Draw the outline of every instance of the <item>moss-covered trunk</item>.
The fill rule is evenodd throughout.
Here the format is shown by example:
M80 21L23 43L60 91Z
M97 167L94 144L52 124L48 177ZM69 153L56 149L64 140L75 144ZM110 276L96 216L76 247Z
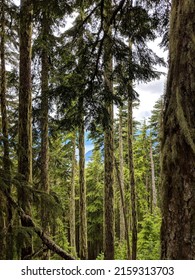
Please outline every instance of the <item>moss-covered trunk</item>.
M161 255L162 259L195 259L195 126L195 77L194 73L195 63L195 1L172 0L172 4L170 34L170 51L169 68L163 120L162 151L162 175L163 205L163 217L161 235L162 246Z
M76 164L76 160L75 156L76 150L76 134L77 133L73 132L72 141L72 157L71 176L71 181L70 200L70 216L69 220L70 228L70 241L71 251L73 256L76 256L76 237L75 212L75 182Z
M1 113L2 128L3 140L3 159L4 181L10 194L11 190L11 169L9 145L8 126L8 120L6 98L6 79L5 56L5 1L3 0L1 2L1 40L0 44L1 54L1 84L0 91ZM5 255L6 259L13 259L13 244L12 221L12 210L10 204L6 203L5 207L6 213L6 217L2 217L2 221L6 220L5 221L5 230L6 234L2 236L2 243L4 243L4 238L6 238L6 253ZM0 215L3 213L2 210ZM2 200L3 202L3 197ZM3 209L3 204L2 207ZM3 246L2 249L3 251Z
M104 208L104 244L105 248L104 249L105 259L110 260L114 259L114 192L113 188L114 178L114 153L113 130L113 106L112 102L108 98L109 102L106 102L106 106L108 113L108 125L105 130L104 137L104 153L105 151L104 157L105 171ZM105 17L104 26L105 37L104 44L104 66L105 90L108 95L113 92L112 71L112 65L111 42L111 28L109 25L109 21L110 15L112 8L112 1L105 1L104 8L104 13Z
M42 66L41 73L41 188L43 192L49 193L49 151L48 128L48 97L49 85L48 87L49 79L49 53L48 36L50 31L48 11L43 11L42 16L41 26L42 30L42 41L41 64L41 68ZM49 210L45 202L42 200L41 211L41 215L42 227L44 232L49 233L50 229L49 228ZM45 259L49 259L49 251L45 251L43 257Z
M125 198L125 194L124 179L124 168L123 151L123 142L122 119L122 106L120 106L119 111L119 164L121 188L120 193L121 193L120 208L120 240L122 243L125 239L125 226L124 215L123 204L122 200L126 199Z
M20 180L21 186L18 192L18 198L20 206L22 207L27 214L30 213L29 192L28 189L32 181L32 126L31 122L32 108L31 85L31 47L32 25L32 12L33 14L32 1L30 0L21 0L20 15L20 60L19 83L19 124L18 147L18 171L20 176ZM31 236L29 233L29 238L22 238L22 242L21 258L24 259L28 254L29 256L32 252ZM21 222L22 226L26 227L26 221L21 218Z

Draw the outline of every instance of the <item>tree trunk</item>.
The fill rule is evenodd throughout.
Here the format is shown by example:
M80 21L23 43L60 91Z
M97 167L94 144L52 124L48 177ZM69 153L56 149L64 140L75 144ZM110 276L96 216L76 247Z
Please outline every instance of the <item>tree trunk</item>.
M123 166L124 168L123 153L123 145L122 128L122 107L120 107L119 112L119 161L120 179L121 191L123 194L123 199L125 199L125 194L124 196L125 191L124 184L124 173ZM120 240L122 243L125 239L125 228L124 213L123 208L122 197L121 195L120 206ZM125 203L124 204L125 206Z
M122 208L124 223L125 231L127 246L127 259L131 259L130 247L129 236L129 231L128 224L127 213L125 203L124 190L122 186L121 175L120 169L118 167L116 159L115 160L115 164L116 174L119 186Z
M172 0L169 48L170 48L169 69L165 99L165 104L163 120L163 131L161 147L162 157L161 173L162 179L163 201L163 217L161 235L162 246L161 249L161 259L195 259L195 167L195 130L194 126L195 120L195 79L194 75L195 59L195 50L194 46L195 42L195 1Z
M75 166L76 160L75 156L76 148L76 137L75 132L73 132L72 145L72 158L71 177L71 182L70 201L70 217L69 221L70 225L70 241L71 251L73 256L76 256L76 241L75 222Z
M49 194L49 151L48 128L48 95L49 87L48 89L49 71L49 62L48 47L49 49L48 42L48 37L50 29L48 17L48 11L43 11L42 16L42 42L41 65L42 69L41 70L41 190L48 194ZM43 231L49 234L50 230L49 225L49 209L47 209L46 203L42 200L41 209L41 218ZM43 259L50 259L49 251L44 251Z
M19 84L19 124L18 147L18 170L20 178L21 187L18 191L18 197L20 205L28 215L30 213L29 193L28 188L32 182L32 127L31 122L32 108L31 85L31 48L32 26L32 17L33 9L31 0L21 0L20 17L20 61ZM24 237L22 241L23 245L21 252L21 258L24 259L26 255L31 255L32 253L31 235L29 233L29 238L28 242ZM21 222L22 226L26 227L26 222L21 216Z
M107 110L109 119L108 126L105 130L104 137L104 150L105 154L104 155L105 173L104 206L104 232L105 236L104 245L105 246L104 250L105 260L114 260L114 192L113 188L114 178L114 153L113 130L113 106L112 102L108 101L106 105ZM105 88L108 94L113 93L113 84L111 76L112 72L112 66L111 43L111 29L109 25L109 21L110 13L112 9L112 1L108 0L104 5L104 13L105 17L104 28L105 35L104 46L104 67Z
M0 194L0 206L1 204L0 211L0 246L1 250L0 251L0 260L5 260L6 258L6 233L5 235L6 230L6 226L5 215L6 211L5 207L6 203L4 196L1 191Z
M4 181L6 184L10 194L11 190L11 171L9 146L8 131L8 120L6 102L6 80L5 57L5 5L5 1L3 0L1 2L1 41L0 45L1 53L1 92L0 96L1 106L2 126L3 142L3 163L4 177ZM12 210L9 204L7 202L6 207L6 236L6 259L13 259L13 252L12 219Z
M131 212L132 232L132 259L136 261L137 251L137 220L136 201L136 195L135 178L134 171L133 152L133 143L132 145L133 137L133 133L132 128L133 124L132 109L132 95L131 84L129 87L128 112L128 155L129 175L130 184L131 198Z
M151 170L152 188L151 203L152 207L151 212L153 212L153 208L156 208L157 204L157 195L155 181L155 169L154 164L153 153L152 146L152 142L150 139L150 160Z
M85 172L85 144L84 139L85 135L84 124L84 120L82 115L82 122L79 126L79 176L80 196L80 258L83 259L87 259L88 257L87 238L87 224L86 205L86 191ZM81 106L83 106L83 102L81 102Z

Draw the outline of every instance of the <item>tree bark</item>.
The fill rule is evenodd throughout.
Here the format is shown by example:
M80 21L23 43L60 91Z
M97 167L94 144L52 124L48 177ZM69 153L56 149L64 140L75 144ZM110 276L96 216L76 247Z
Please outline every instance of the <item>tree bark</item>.
M157 204L157 194L155 182L155 169L153 155L152 145L152 141L150 139L150 161L151 169L152 189L152 194L151 198L152 210L153 212L153 208L156 208Z
M71 251L73 256L76 256L76 241L75 222L75 166L76 160L75 156L76 148L76 134L77 133L73 132L72 145L72 158L71 177L71 182L70 201L70 217L69 221L70 225L70 241Z
M195 1L172 0L172 4L170 28L169 52L169 68L166 93L165 98L165 104L163 120L163 130L161 148L162 157L161 170L163 197L163 215L161 233L161 259L195 259L195 162L195 130L194 126L195 120L195 79L194 75L195 63L195 50L194 46L195 42Z
M131 259L130 247L129 236L129 231L128 224L127 213L125 203L124 190L122 185L120 169L118 167L116 159L115 160L115 166L117 178L119 186L120 192L121 201L122 207L123 217L124 221L125 231L127 246L127 259Z
M109 120L108 121L108 125L104 133L104 154L105 173L104 204L104 236L105 234L104 241L104 254L106 260L114 260L114 192L113 188L114 178L114 153L113 130L113 105L111 101L106 102L106 106L108 113ZM110 13L112 9L112 1L109 0L104 3L104 13L105 17L104 26L105 37L104 44L104 67L105 90L108 92L105 94L109 94L113 92L113 84L111 76L112 74L112 66L111 43L111 28L109 24Z
M123 193L123 199L125 199L125 195L124 178L124 173L123 166L124 168L123 151L123 145L122 128L122 108L120 105L119 112L119 163L120 177L121 193ZM124 215L123 206L122 197L121 195L120 206L120 241L124 241L125 239L125 226ZM125 202L124 205L125 207Z
M49 23L48 12L47 10L42 12L42 23L41 21L42 29L42 43L41 64L41 68L42 66L41 73L41 188L45 193L49 194L49 151L48 128L48 97L49 85L48 87L49 79L49 69L48 38L50 28ZM49 235L50 230L49 225L49 209L47 209L47 206L43 200L41 204L41 218L43 231ZM43 259L50 259L49 251L44 251Z
M0 95L1 107L2 125L3 143L3 160L4 180L5 182L10 193L11 191L11 174L10 151L9 145L8 124L8 119L6 101L6 79L5 56L5 1L3 0L1 2L1 40L0 44L1 54L1 91ZM9 204L7 202L6 205L6 240L6 259L13 259L13 252L12 219L12 210Z
M87 233L87 223L86 204L86 192L85 171L85 146L84 139L85 135L84 124L84 119L82 115L81 125L80 123L79 128L79 176L80 196L80 258L82 259L86 259L88 258ZM83 108L83 102L81 102L82 106Z
M133 124L132 109L132 97L131 84L129 87L128 110L128 155L129 175L130 184L131 200L131 212L132 232L132 259L136 261L137 251L137 219L136 200L136 193L135 178L134 171L133 152L133 133L132 128Z
M31 48L32 26L32 19L33 9L32 0L21 0L20 17L20 60L19 83L19 124L18 147L18 171L20 178L21 187L18 191L18 197L20 205L28 215L30 213L29 193L28 188L32 182L32 126L31 122L32 108L31 85ZM23 259L27 255L31 255L32 251L32 247L23 237L23 247L21 251L21 258ZM21 217L21 222L22 226L26 227L26 220ZM32 238L29 234L29 240Z

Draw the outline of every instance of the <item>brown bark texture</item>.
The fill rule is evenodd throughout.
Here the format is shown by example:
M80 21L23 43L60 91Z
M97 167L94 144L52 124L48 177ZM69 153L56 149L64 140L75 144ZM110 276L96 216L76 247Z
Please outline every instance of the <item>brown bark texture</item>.
M79 127L79 176L80 196L80 210L79 208L80 214L80 258L83 259L87 259L88 257L87 235L87 224L86 205L86 191L85 172L85 146L84 139L85 135L84 126L84 119L82 116L82 121ZM83 106L83 102L81 102L81 106Z
M4 182L6 183L9 193L11 192L11 171L10 152L9 143L8 120L7 108L6 91L6 79L5 56L5 36L6 38L5 29L5 1L3 0L1 2L1 40L0 44L1 58L1 86L0 91L1 113L2 124L3 144L3 168L4 172L3 176L4 178ZM6 235L5 233L6 241L6 259L13 259L13 252L12 219L12 210L9 204L10 203L6 203L6 215L5 219Z
M133 151L133 132L132 128L133 126L132 107L132 99L131 86L129 86L129 91L128 110L128 155L129 175L130 185L131 205L131 212L132 232L132 259L136 261L137 253L137 219L136 200L136 190L135 179L134 170Z
M31 122L32 108L31 85L31 48L32 26L32 22L33 6L31 0L21 0L20 15L20 59L19 82L19 123L18 146L18 170L21 186L18 192L18 197L20 205L24 210L28 214L30 214L29 195L28 189L32 181L32 126ZM31 255L32 251L32 246L27 242L23 239L23 247L21 251L21 258L23 259L27 255ZM26 227L26 221L21 215L21 222L22 226Z
M195 120L195 75L194 77L195 62L195 2L187 0L173 0L171 14L169 50L170 51L168 76L163 121L163 130L161 151L162 155L161 171L163 198L163 215L161 233L161 259L195 259L195 130L194 126Z
M108 113L109 119L108 126L105 130L104 135L104 161L105 167L104 165L105 172L104 177L105 175L104 185L105 183L104 190L104 236L104 254L106 260L110 260L114 259L114 190L113 186L114 182L114 153L113 130L113 106L112 102L108 101L106 106ZM113 92L113 84L111 75L113 66L112 65L111 42L111 28L109 24L109 19L112 8L112 2L109 0L104 5L104 13L105 17L104 26L105 37L104 42L104 69L105 89L108 95Z

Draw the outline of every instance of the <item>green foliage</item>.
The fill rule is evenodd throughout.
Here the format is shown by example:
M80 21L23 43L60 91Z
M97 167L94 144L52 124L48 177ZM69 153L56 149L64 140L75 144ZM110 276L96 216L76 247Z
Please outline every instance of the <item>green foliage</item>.
M121 242L120 240L116 239L115 242L115 260L126 260L127 258L127 251L126 240L125 240Z
M155 209L155 212L152 214L148 213L144 215L143 220L139 223L141 228L140 232L138 234L138 259L145 260L156 260L160 259L160 235L161 217L159 209Z

